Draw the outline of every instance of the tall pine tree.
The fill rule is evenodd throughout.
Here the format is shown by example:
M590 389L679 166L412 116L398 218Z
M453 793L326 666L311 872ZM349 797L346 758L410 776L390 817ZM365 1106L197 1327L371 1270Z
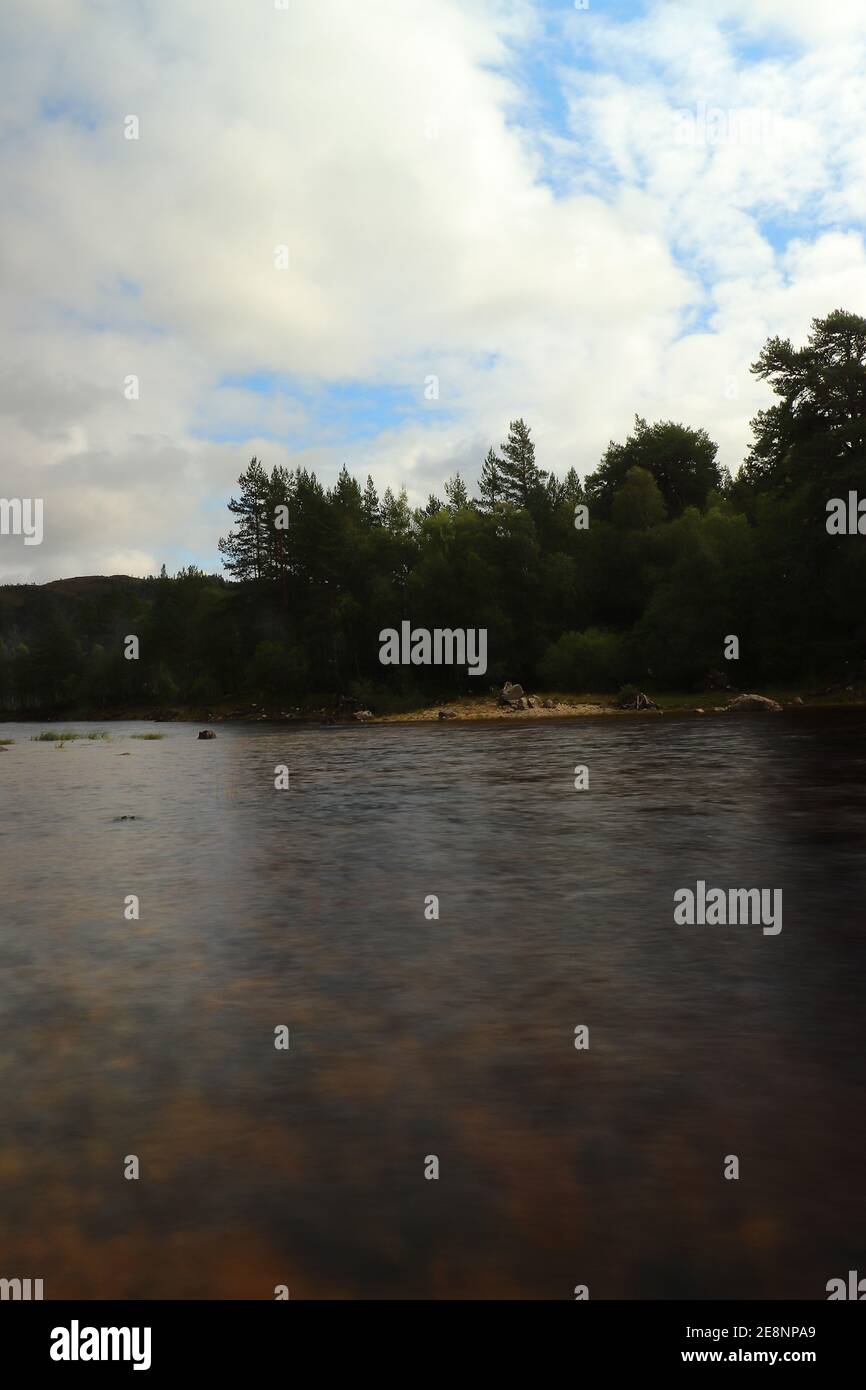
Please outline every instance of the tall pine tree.
M503 486L501 464L495 453L494 449L490 447L483 464L478 489L479 495L477 505L479 511L491 514L495 511L496 506L503 501Z
M268 476L258 459L253 457L246 471L239 477L240 496L229 500L228 509L234 518L234 529L228 536L219 538L218 548L228 570L239 580L260 579L268 570L272 539L272 519L269 515L271 488Z
M518 507L529 507L531 502L536 499L545 482L547 475L538 468L535 461L535 446L530 436L532 431L521 418L511 422L508 438L501 447L500 469L504 500Z

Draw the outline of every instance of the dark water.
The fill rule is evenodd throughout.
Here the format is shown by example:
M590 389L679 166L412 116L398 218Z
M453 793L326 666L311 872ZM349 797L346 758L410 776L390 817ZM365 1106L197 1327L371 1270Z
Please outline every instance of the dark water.
M17 744L0 755L0 1037L0 1277L43 1277L46 1297L269 1297L283 1283L295 1298L569 1298L584 1283L593 1297L825 1298L826 1280L866 1266L864 1059L866 717L842 712L830 715L634 719L491 726L396 726L320 729L220 726L209 744L191 726L110 725L111 740L57 747L30 741L34 725L0 727ZM782 888L783 932L770 938L757 926L675 927L672 893L702 877L712 886ZM590 791L573 790L575 764L589 765ZM140 921L123 920L126 895L141 897ZM277 763L291 768L290 791L273 789ZM723 1179L726 1154L740 1157L740 1180ZM139 1156L140 1180L124 1180L124 1157ZM274 1050L277 1025L290 1027L291 1050ZM440 921L424 919L427 895L440 896ZM574 1050L574 1028L589 1026L590 1050ZM426 1156L440 1159L439 1181L424 1180ZM151 726L166 734L162 742L129 739Z

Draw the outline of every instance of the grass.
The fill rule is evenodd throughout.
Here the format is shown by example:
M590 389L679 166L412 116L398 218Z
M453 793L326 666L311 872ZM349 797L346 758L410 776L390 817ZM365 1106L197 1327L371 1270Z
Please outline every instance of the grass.
M58 743L63 743L78 740L92 741L109 739L111 735L105 731L94 731L83 733L75 731L60 731L49 730L30 737L32 741Z
M15 741L14 739L0 739L0 746L7 746L14 745Z
M133 739L147 741L152 741L164 739L166 735L162 733L148 732L149 733L131 734L129 737Z

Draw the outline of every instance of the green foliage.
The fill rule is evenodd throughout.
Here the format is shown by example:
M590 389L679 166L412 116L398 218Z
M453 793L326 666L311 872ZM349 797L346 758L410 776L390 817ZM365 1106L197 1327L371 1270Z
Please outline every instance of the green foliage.
M627 649L623 635L590 627L585 632L566 632L548 648L539 664L539 674L543 682L550 687L579 691L609 689L621 682L629 664Z
M694 429L669 421L649 425L645 419L636 415L634 430L623 445L610 442L598 470L586 478L586 492L593 517L609 518L615 496L633 467L640 467L650 473L657 483L669 515L676 518L688 506L703 506L710 490L721 486L722 474L716 460L717 446L703 429Z
M634 466L628 470L623 482L614 495L610 519L617 528L625 530L645 530L662 522L665 518L666 510L661 491L652 474L644 468Z
M701 429L639 419L624 444L610 443L596 472L582 482L572 468L562 481L538 468L529 426L514 419L499 453L488 450L473 503L459 473L444 484L445 504L432 494L425 507L411 510L404 489L361 487L345 466L330 490L305 469L271 469L252 459L229 506L233 530L219 542L230 580L188 567L170 579L88 578L0 589L0 710L30 713L146 711L233 701L347 694L378 711L482 689L478 679L450 667L381 667L379 632L409 619L416 628L486 628L489 666L482 686L507 678L563 690L615 690L626 681L642 689L701 689L707 672L722 668L725 636L738 635L742 659L728 668L737 686L866 679L866 548L861 537L830 537L824 526L826 500L866 484L866 320L839 310L816 323L804 349L771 338L754 369L776 392L778 403L757 416L750 458L733 481L716 463L716 446ZM124 636L132 631L141 638L141 660L123 660ZM575 529L575 506L589 505L590 529ZM65 743L73 736L49 731L39 741Z

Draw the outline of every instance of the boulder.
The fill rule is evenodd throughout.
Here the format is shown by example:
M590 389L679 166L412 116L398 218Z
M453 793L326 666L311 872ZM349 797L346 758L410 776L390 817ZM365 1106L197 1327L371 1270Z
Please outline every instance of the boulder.
M215 731L207 729L199 732L198 737L199 740L216 739Z
M530 709L534 709L538 707L538 701L536 697L530 696L526 696L526 707Z
M523 700L524 694L523 687L506 681L498 697L500 705L513 706L517 706L519 701Z
M771 698L752 693L746 693L738 696L724 707L728 711L750 711L754 710L774 712L782 710L782 706Z
M361 722L366 722L371 720L374 718L373 713L369 710L364 709L360 710L356 710L353 716L356 721Z
M438 719L441 720L457 718L455 712L443 709L438 710Z
M544 699L542 706L545 709L553 709L558 707L558 702L551 699Z

